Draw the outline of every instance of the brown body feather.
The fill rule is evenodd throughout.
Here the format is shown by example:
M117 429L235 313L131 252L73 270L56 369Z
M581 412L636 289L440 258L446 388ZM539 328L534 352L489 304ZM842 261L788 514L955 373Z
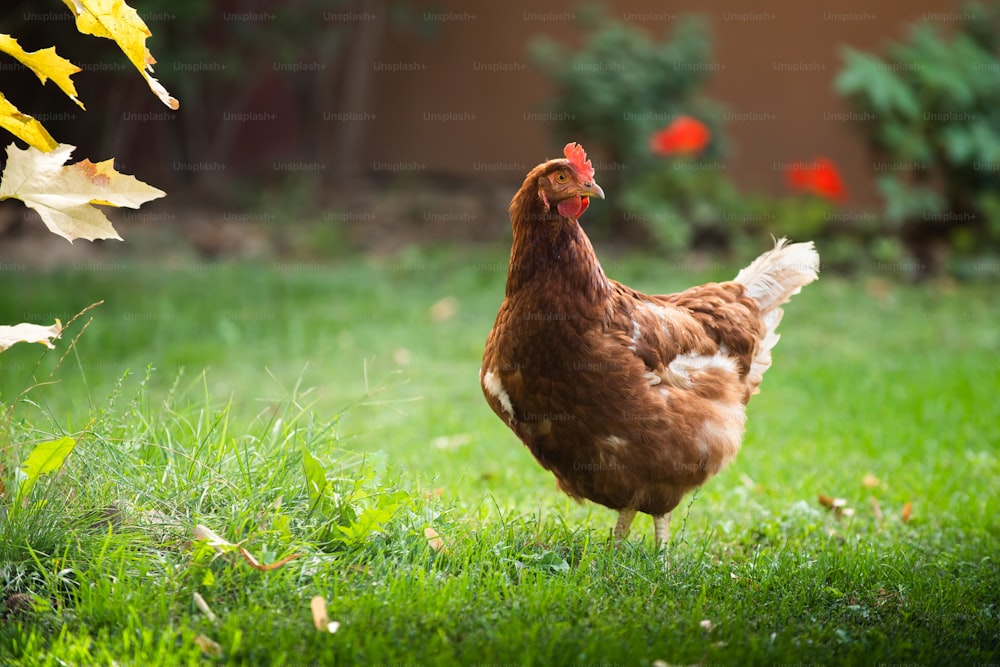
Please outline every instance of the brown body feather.
M607 278L579 221L561 215L554 204L559 193L548 188L551 173L568 168L563 160L552 160L532 170L510 205L514 236L505 297L486 343L480 379L487 401L568 494L619 510L636 510L658 516L668 514L690 490L706 481L737 453L744 429L745 406L770 362L770 348L778 338L773 331L780 319L780 303L762 303L749 294L767 289L774 276L764 255L758 278L702 285L676 294L649 296ZM814 279L818 259L810 244L779 245L771 254L792 253L786 264L800 263L789 292Z

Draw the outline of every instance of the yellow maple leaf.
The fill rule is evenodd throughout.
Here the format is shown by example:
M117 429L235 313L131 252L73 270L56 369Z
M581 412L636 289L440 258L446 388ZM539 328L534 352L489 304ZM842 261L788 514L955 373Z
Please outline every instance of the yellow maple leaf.
M0 180L0 199L17 198L36 211L50 231L72 242L75 238L92 239L121 239L103 212L93 205L98 204L120 207L138 208L149 200L164 196L164 192L148 185L131 176L115 172L112 159L94 164L88 160L65 166L75 146L61 144L47 153L32 147L22 150L12 143L7 148L7 162Z
M76 18L76 27L81 33L111 39L117 43L123 52L146 80L150 88L165 105L174 110L179 109L179 103L152 74L155 61L145 45L146 39L151 36L151 32L136 11L122 0L62 0L72 10Z
M27 52L18 44L17 40L6 34L0 34L0 51L9 54L33 71L43 84L50 79L81 108L86 109L79 99L71 76L82 70L70 61L57 55L55 47L51 47L33 52Z
M0 92L0 126L32 146L43 151L48 151L53 149L59 144L37 120L30 116L22 113Z

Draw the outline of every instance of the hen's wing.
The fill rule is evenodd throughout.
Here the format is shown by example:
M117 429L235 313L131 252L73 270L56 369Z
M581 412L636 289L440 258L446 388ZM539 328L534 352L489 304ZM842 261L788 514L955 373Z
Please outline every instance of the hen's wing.
M663 383L669 386L703 393L711 388L697 386L698 375L712 369L726 370L726 375L710 374L745 382L759 348L765 330L757 303L746 295L744 286L736 282L710 283L694 287L679 293L667 295L647 295L615 282L615 291L610 304L606 333L611 334L643 361L651 385ZM749 399L752 388L748 387L742 402Z

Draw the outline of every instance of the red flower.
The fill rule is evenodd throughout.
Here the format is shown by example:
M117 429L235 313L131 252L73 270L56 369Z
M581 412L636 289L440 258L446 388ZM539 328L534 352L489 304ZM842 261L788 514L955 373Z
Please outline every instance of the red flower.
M700 121L689 116L678 116L666 127L653 134L651 138L651 148L654 153L661 155L692 155L701 151L708 143L711 137L709 129Z
M828 158L818 158L810 163L795 163L788 168L787 175L787 183L791 189L815 194L831 200L842 202L846 199L847 192L839 173L833 163Z

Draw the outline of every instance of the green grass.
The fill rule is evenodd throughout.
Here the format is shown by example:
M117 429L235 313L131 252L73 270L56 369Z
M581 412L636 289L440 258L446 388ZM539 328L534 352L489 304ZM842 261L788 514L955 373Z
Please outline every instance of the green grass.
M3 433L5 500L0 548L4 595L30 594L32 609L9 614L0 625L0 664L91 664L652 664L988 664L1000 661L999 489L1000 300L994 286L909 286L823 277L788 306L773 367L750 405L747 437L739 459L675 511L669 565L652 552L649 517L637 520L630 543L616 550L609 544L612 511L569 501L485 405L477 382L480 352L502 294L505 257L470 251L460 253L414 252L385 262L355 258L335 266L78 267L64 272L0 274L0 322L64 320L94 300L106 301L48 383L20 398ZM0 355L0 398L7 405L32 383L45 381L86 318L75 323L55 352L21 344ZM735 273L735 266L696 275L647 259L607 262L609 273L647 291L669 291ZM67 434L80 438L67 463L18 500L15 470L36 444ZM192 535L202 523L267 563L295 553L300 558L267 573L253 569L236 553L219 554ZM333 635L314 630L308 602L321 594L341 629ZM855 516L840 519L817 503L818 494L845 499ZM197 591L218 617L212 622L192 603ZM446 552L428 546L427 527L444 536ZM201 648L199 635L218 643L219 653ZM310 494L306 476L327 488ZM876 521L872 498L885 517Z

